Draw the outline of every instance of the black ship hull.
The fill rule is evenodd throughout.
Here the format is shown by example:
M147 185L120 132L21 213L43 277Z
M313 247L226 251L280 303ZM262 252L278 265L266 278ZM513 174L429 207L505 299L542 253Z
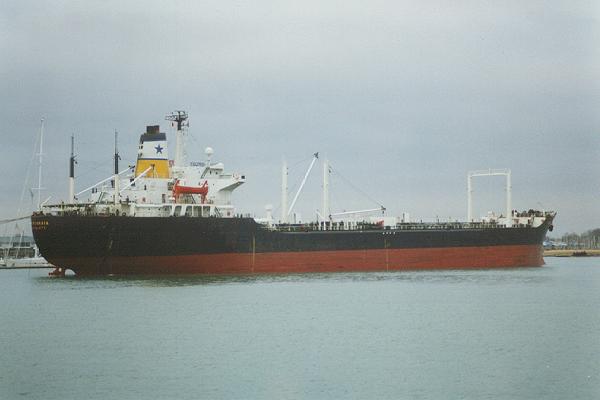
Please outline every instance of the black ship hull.
M549 217L540 227L496 227L466 228L459 225L421 226L417 225L403 229L321 230L300 227L272 230L258 224L252 218L218 218L87 216L63 216L33 215L32 228L35 240L43 256L56 267L73 270L77 275L142 274L199 274L276 273L424 269L463 268L493 268L543 265L542 243L551 222Z

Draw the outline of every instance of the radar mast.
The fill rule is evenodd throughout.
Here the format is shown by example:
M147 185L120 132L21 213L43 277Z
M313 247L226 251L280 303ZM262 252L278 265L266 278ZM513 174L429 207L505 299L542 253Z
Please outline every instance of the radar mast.
M184 167L186 164L185 141L185 134L184 127L188 127L189 125L187 112L179 110L177 110L172 113L166 116L166 120L172 121L176 123L177 134L176 137L176 151L174 163L174 167Z

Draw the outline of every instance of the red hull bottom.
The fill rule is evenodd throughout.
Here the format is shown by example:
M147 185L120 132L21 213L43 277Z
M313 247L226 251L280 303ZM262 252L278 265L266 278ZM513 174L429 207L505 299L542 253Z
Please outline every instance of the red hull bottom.
M71 269L78 275L116 274L121 275L180 274L235 274L298 273L367 271L415 270L424 269L468 269L540 266L544 264L542 245L512 245L507 246L431 248L411 249L390 249L270 253L237 253L170 256L116 257L100 260L96 258L57 258L48 260L55 266Z

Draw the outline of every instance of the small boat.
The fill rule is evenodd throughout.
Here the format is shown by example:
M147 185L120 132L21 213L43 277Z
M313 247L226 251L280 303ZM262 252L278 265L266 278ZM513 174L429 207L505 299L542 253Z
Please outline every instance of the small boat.
M173 190L174 198L177 203L182 195L191 194L195 194L200 195L201 199L201 204L206 203L206 197L208 193L208 183L206 179L203 184L198 186L185 186L180 179L177 179L174 186Z
M54 266L52 264L48 263L48 261L40 255L37 247L34 247L35 253L33 257L11 258L6 259L8 260L3 260L3 266L10 268L51 268Z
M9 259L5 264L6 267L11 268L30 268L35 267L44 268L42 267L52 268L52 265L49 263L42 257L28 257L24 258L14 259Z

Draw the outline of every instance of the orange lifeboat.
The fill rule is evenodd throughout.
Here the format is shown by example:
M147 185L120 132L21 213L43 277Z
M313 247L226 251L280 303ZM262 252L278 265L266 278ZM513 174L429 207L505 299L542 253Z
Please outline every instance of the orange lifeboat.
M208 193L208 183L206 180L201 186L185 186L180 184L180 180L177 180L173 188L173 192L176 202L178 202L181 195L188 194L197 194L201 196L201 203L205 203L206 197Z

